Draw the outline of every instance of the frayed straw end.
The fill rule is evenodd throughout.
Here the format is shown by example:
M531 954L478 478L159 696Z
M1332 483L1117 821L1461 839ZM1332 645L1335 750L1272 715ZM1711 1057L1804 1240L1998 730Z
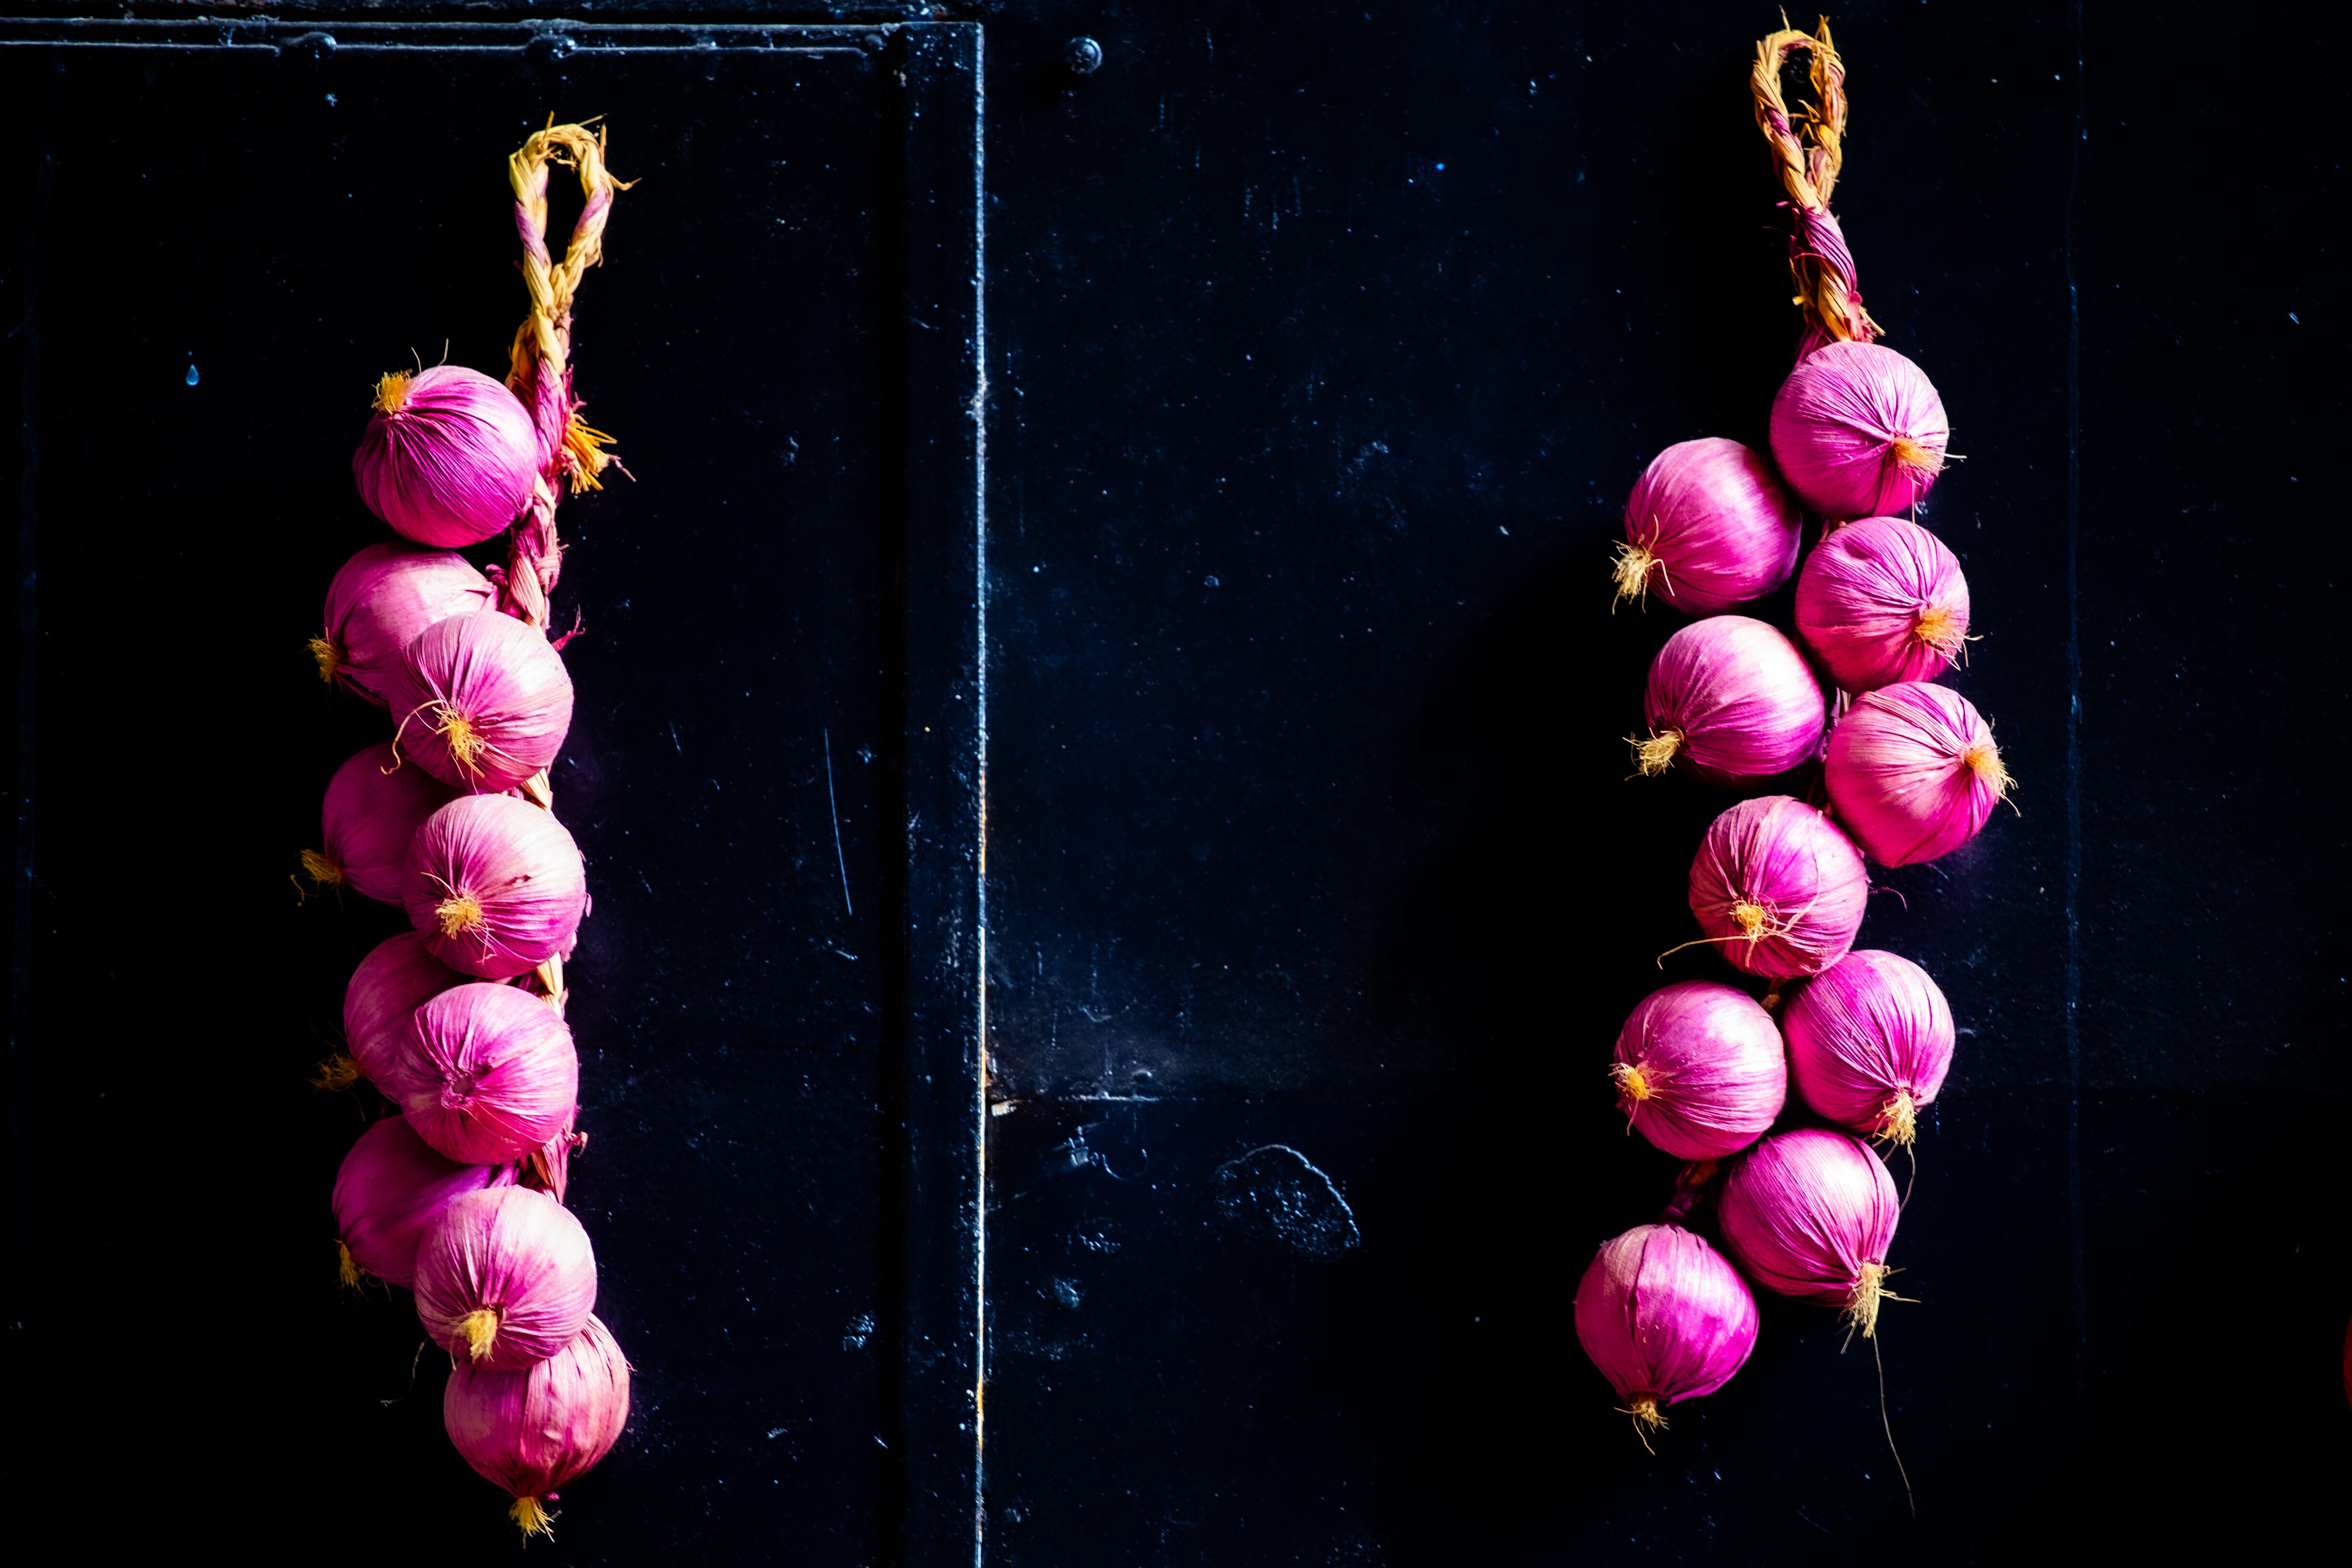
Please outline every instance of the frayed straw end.
M1626 542L1617 543L1613 570L1615 598L1612 605L1631 599L1640 601L1645 608L1648 581L1660 563L1658 556L1645 546Z
M1645 739L1627 738L1639 775L1643 777L1654 777L1664 773L1670 765L1684 742L1683 732L1674 728Z
M1915 623L1914 638L1945 656L1948 662L1956 661L1964 643L1963 625L1957 612L1948 605L1934 605L1921 612Z
M580 419L576 409L568 421L563 438L563 446L575 488L591 490L601 489L600 476L605 468L616 464L615 457L604 449L615 439L610 435L588 426Z
M322 682L332 684L342 667L349 662L347 651L338 643L327 637L313 637L308 640L307 647L315 661Z
M1916 1103L1908 1090L1897 1090L1882 1111L1879 1128L1872 1134L1874 1141L1886 1142L1897 1147L1909 1147L1915 1142L1916 1135Z
M551 1522L554 1517L535 1497L518 1497L509 1511L509 1516L519 1527L526 1539L535 1535L552 1537Z
M1945 458L1942 452L1907 436L1897 436L1890 444L1889 457L1899 467L1917 474L1933 475L1940 473L1945 465Z
M1842 1319L1866 1339L1874 1337L1881 1300L1884 1295L1883 1281L1889 1271L1882 1265L1866 1263L1862 1266L1859 1281L1854 1288Z
M1620 1062L1613 1064L1611 1070L1622 1099L1633 1103L1646 1101L1655 1090L1649 1077L1640 1066Z
M2006 768L1996 746L1988 740L1970 744L1961 754L1961 761L1979 780L1990 787L1997 799L2006 800L2016 784Z
M483 922L484 912L478 901L471 894L456 894L442 901L435 910L439 933L446 938L454 938Z
M465 1341L471 1360L478 1363L490 1354L495 1344L499 1326L499 1312L495 1309L479 1309L467 1314L459 1320L457 1327Z
M413 377L411 373L388 373L380 378L373 407L377 412L389 415L400 412L408 401Z
M356 1291L361 1288L362 1273L352 1258L346 1244L338 1238L337 1245L339 1258L339 1283L343 1288Z
M310 1080L314 1087L322 1090L339 1090L350 1088L362 1076L353 1058L345 1052L338 1052L317 1064Z

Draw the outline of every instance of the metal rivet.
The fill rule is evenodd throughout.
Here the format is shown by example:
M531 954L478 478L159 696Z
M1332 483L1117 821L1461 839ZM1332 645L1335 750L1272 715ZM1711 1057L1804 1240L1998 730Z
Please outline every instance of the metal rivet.
M1101 66L1104 57L1102 47L1091 37L1082 36L1072 39L1066 47L1065 63L1073 73L1081 76L1090 75Z

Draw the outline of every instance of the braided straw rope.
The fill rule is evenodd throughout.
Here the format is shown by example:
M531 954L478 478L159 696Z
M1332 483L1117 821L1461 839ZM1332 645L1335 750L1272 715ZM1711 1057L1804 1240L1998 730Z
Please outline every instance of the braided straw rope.
M603 448L612 438L582 422L568 358L572 303L587 269L602 261L602 236L616 194L629 184L614 178L604 163L605 135L579 124L551 125L530 137L509 159L517 227L524 249L520 268L530 300L530 313L517 330L507 382L530 412L542 450L542 467L529 509L514 527L509 565L497 575L506 613L542 629L549 624L549 595L560 574L562 549L553 517L564 488L599 489L599 474L615 459ZM549 182L554 166L577 169L585 203L561 260L551 257L547 241Z
M1757 123L1770 147L1791 215L1790 265L1796 293L1792 302L1802 310L1806 323L1798 360L1832 341L1872 342L1881 334L1858 294L1855 262L1828 205L1841 167L1847 111L1843 67L1825 16L1813 36L1785 27L1759 41L1750 83ZM1790 110L1780 88L1780 72L1790 54L1801 49L1811 56L1811 81L1816 102Z
M605 133L580 124L554 125L530 136L508 160L517 227L523 249L520 269L530 300L530 313L517 330L507 384L526 405L539 437L542 463L528 510L513 525L508 566L491 570L504 612L544 631L549 626L549 598L560 573L563 548L556 529L555 512L565 488L600 489L599 474L616 460L604 448L612 437L583 423L568 356L572 303L588 268L601 263L603 233L617 192L628 187L605 167ZM577 169L585 203L561 260L551 257L547 241L550 175L556 166ZM560 1016L565 996L562 959L552 956L535 970L535 979ZM551 781L544 769L523 784L523 795L539 805L552 808ZM554 638L559 649L570 637Z

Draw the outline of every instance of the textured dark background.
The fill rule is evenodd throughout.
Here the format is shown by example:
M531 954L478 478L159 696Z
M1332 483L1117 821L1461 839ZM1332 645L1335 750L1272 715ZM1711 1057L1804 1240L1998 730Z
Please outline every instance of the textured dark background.
M1722 1394L1677 1409L1654 1458L1575 1348L1567 1299L1592 1247L1652 1215L1673 1169L1610 1110L1602 1067L1622 1014L1686 931L1680 879L1699 827L1723 803L1683 782L1626 784L1617 739L1675 616L1607 613L1606 546L1626 487L1669 442L1708 433L1756 441L1792 341L1775 191L1747 114L1762 5L943 7L986 26L991 1053L986 1554L1016 1564L1999 1559L2329 1519L2352 1440L2333 448L2345 421L2341 22L2292 6L1857 5L1833 16L1855 105L1839 209L1887 340L1935 378L1964 454L1922 519L1958 550L1976 600L1972 664L1953 681L1992 718L2023 783L1968 850L1885 877L1863 939L1922 962L1963 1029L1923 1139L1880 1370L1820 1314L1769 1300L1756 1359ZM552 89L521 62L459 60L383 83L354 144L277 63L265 82L210 63L34 122L10 94L13 222L45 148L86 159L43 232L82 212L35 388L46 400L37 875L19 891L17 1430L64 1423L79 1469L184 1510L169 1529L362 1548L412 1530L441 1550L498 1527L494 1505L444 1447L428 1402L374 1404L405 1375L398 1307L336 1308L304 1259L349 1131L291 1079L360 935L293 910L272 858L300 827L341 742L334 712L278 659L333 563L364 534L340 469L349 416L324 390L469 331L455 357L493 363L510 329L495 163ZM579 1491L562 1559L879 1561L894 1554L884 1373L850 1345L860 1313L889 1322L891 1220L875 1194L900 1131L862 1021L886 996L831 950L890 934L842 911L824 832L821 747L831 744L852 889L889 886L859 748L887 704L895 591L868 536L894 447L887 291L863 291L893 132L852 85L799 86L783 64L569 78L663 172L622 209L583 340L594 408L645 481L572 511L583 693L567 810L633 836L602 845L580 1020L589 1078L608 1085L581 1200L605 1259L608 1313L656 1396ZM1326 1222L1303 1252L1252 1222L1222 1167L1282 1144ZM729 944L749 910L789 940ZM581 8L611 18L688 14L677 4ZM1091 76L1062 63L1069 38L1100 41Z

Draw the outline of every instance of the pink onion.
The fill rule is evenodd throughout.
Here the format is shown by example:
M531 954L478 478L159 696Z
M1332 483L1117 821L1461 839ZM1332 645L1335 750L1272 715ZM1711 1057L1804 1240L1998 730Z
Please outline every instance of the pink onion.
M1839 687L1856 695L1898 681L1927 679L1956 662L1967 637L1969 616L1969 590L1957 556L1927 530L1899 518L1868 518L1832 531L1809 556L1798 582L1793 610L1800 635L1830 671Z
M1818 1115L1858 1133L1907 1146L1916 1137L1916 1110L1934 1100L1952 1060L1956 1033L1948 1004L1935 983L1920 966L1892 952L1858 949L1805 984L1780 1015L1792 1078L1805 1104Z
M1685 626L1666 640L1650 667L1643 702L1651 737L1631 742L1640 774L1654 776L1677 762L1707 783L1727 785L1783 773L1817 756L1825 720L1823 693L1798 649L1774 627L1748 616L1717 616Z
M1926 495L1945 464L1949 429L1940 398L1924 373L1897 352L1876 343L1837 341L1819 349L1797 363L1775 398L1770 416L1770 446L1781 474L1807 506L1835 521L1900 513Z
M1726 1180L1717 1213L1724 1246L1750 1278L1776 1293L1838 1307L1866 1338L1874 1331L1900 1205L1891 1175L1865 1144L1845 1133L1819 1129L1801 1129L1769 1136L1745 1154Z
M399 904L407 849L415 830L432 813L457 795L453 788L412 767L402 767L393 745L381 742L356 753L336 771L326 792L322 807L323 852L305 850L300 857L305 872L320 887L349 885L366 898Z
M401 1069L404 1038L416 1008L434 996L467 982L467 977L438 962L414 933L402 933L379 943L360 963L348 984L341 1015L352 1071L341 1079L364 1075L389 1098L399 1101L406 1089L417 1087Z
M444 1394L445 1425L456 1447L477 1472L517 1499L509 1513L526 1534L551 1533L546 1502L555 1500L558 1489L593 1467L613 1447L627 1421L630 1367L604 1325L592 1315L582 1332L556 1354L520 1372L494 1372L461 1362L452 1370Z
M490 979L511 978L571 952L587 904L583 861L573 839L550 812L509 795L468 795L451 801L428 817L411 840L402 900L428 950L455 968Z
M560 751L572 712L573 687L562 660L541 631L495 610L446 619L425 628L403 650L393 686L394 711L399 715L398 746L433 775L453 785L490 793L513 789L551 764Z
M352 460L352 472L362 498L374 513L401 534L422 544L457 548L485 540L508 527L529 505L541 466L541 446L529 412L503 384L471 369L446 364L381 377L372 416Z
M1668 985L1646 997L1630 1015L1616 1042L1614 1068L1621 1107L1645 1138L1666 1153L1690 1161L1718 1159L1746 1147L1769 1128L1785 1103L1788 1078L1780 1035L1769 1014L1747 994L1716 981L1687 981Z
M596 1269L589 1237L576 1216L546 1194L516 1185L460 1195L444 1205L421 1239L415 1260L415 1287L417 1313L429 1336L455 1357L497 1371L519 1371L561 1352L585 1326L596 1295Z
M1625 542L1620 546L1615 572L1619 600L1641 596L1654 587L1670 605L1691 615L1708 615L1772 592L1787 580L1796 563L1801 533L1801 515L1764 457L1735 440L1711 437L1675 444L1654 458L1632 490L1625 512Z
M525 1158L565 1128L577 1103L578 1061L571 1033L546 1001L513 986L469 983L439 994L415 1009L404 1038L398 1069L403 1087L399 1098L418 1136L447 1157L472 1163L498 1163Z
M1988 725L1969 700L1947 688L1922 682L1901 682L1869 693L1857 700L1834 728L1825 762L1824 783L1832 810L1871 858L1890 867L1934 860L1973 837L2013 785Z
M1746 973L1773 979L1820 973L1849 951L1864 912L1868 886L1862 854L1823 813L1790 796L1764 796L1740 803L1719 816L1707 830L1691 869L1688 902L1707 940L1719 943L1727 961Z
M464 1194L510 1185L517 1181L516 1166L464 1164L447 1159L425 1145L403 1117L390 1116L377 1121L362 1133L342 1162L332 1191L343 1282L354 1286L362 1270L392 1285L407 1286L415 1278L418 1240L446 1205Z
M1665 1426L1658 1406L1713 1393L1728 1382L1750 1355L1759 1332L1759 1312L1751 1290L1727 1260L1702 1237L1675 1224L1642 1225L1603 1244L1581 1278L1574 1300L1574 1324L1581 1346L1642 1428Z
M327 592L322 635L310 641L322 680L340 680L377 707L387 707L399 655L419 632L439 620L494 607L496 592L488 580L462 557L451 552L385 541L362 549L338 571Z

